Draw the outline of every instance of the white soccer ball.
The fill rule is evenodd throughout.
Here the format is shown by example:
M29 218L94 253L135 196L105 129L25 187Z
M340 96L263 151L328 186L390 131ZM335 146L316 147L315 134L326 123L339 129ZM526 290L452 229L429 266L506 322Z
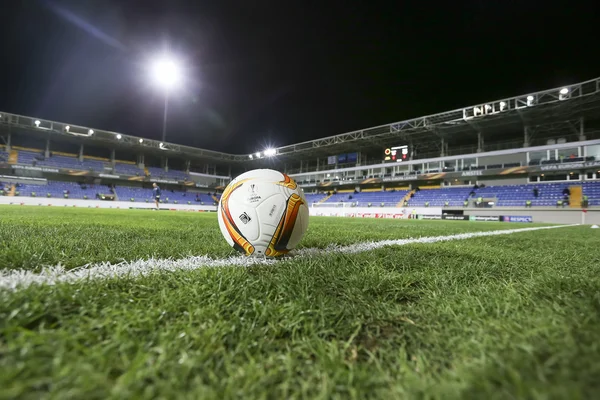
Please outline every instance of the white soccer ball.
M309 215L308 205L303 192L293 179L286 175L277 171L268 169L260 169L247 172L234 179L225 189L220 199L218 209L218 219L221 232L228 243L237 250L249 256L257 256L276 257L284 255L296 247L307 230Z

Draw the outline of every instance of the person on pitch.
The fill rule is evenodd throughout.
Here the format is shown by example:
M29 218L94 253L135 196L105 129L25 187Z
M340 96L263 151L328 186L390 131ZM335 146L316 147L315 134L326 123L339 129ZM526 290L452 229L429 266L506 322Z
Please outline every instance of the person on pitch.
M153 183L153 195L157 211L159 209L160 199L161 194L161 190L157 183Z

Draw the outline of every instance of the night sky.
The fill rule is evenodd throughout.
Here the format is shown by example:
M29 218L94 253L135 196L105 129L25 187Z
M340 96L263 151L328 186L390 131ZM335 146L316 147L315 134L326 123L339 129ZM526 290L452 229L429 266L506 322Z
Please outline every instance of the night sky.
M313 139L444 111L491 100L583 81L600 76L600 59L597 47L598 27L593 2L561 1L548 2L534 1L328 1L128 0L7 0L2 3L2 25L0 110L156 139L161 136L163 96L148 78L148 61L165 50L181 59L186 69L185 87L171 96L167 141L235 153L241 153Z

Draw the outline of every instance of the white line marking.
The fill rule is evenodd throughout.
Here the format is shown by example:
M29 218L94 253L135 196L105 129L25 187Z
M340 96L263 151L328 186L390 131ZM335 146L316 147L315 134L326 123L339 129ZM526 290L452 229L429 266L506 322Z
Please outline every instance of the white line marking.
M173 272L209 268L232 266L269 265L280 261L272 259L251 258L239 256L222 259L216 259L205 256L195 256L177 260L167 259L155 259L141 260L112 264L108 262L86 265L75 269L67 270L62 266L46 267L39 273L23 270L10 270L0 271L0 289L9 290L23 289L34 284L47 285L54 285L60 283L76 283L80 281L96 279L107 279L119 277L134 277L147 275L159 271ZM411 244L432 243L468 239L478 237L505 235L516 233L576 226L576 225L567 225L474 232L444 236L426 237L360 243L344 246L330 246L323 249L313 248L301 249L295 252L293 256L286 258L288 260L299 257L314 256L323 256L335 253L354 254L373 250L388 246L402 246Z

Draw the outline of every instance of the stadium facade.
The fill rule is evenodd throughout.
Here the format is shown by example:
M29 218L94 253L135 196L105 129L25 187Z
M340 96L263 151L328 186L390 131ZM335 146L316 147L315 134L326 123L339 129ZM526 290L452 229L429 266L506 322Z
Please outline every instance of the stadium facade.
M259 149L253 154L230 154L157 141L115 132L7 113L0 113L0 181L11 182L25 181L40 183L59 180L146 189L151 182L158 182L175 191L218 192L234 175L256 168L274 168L295 177L307 193L349 190L411 189L416 186L429 187L469 186L478 183L520 184L548 182L597 181L600 177L600 77L593 80L462 108L455 110L272 149Z

